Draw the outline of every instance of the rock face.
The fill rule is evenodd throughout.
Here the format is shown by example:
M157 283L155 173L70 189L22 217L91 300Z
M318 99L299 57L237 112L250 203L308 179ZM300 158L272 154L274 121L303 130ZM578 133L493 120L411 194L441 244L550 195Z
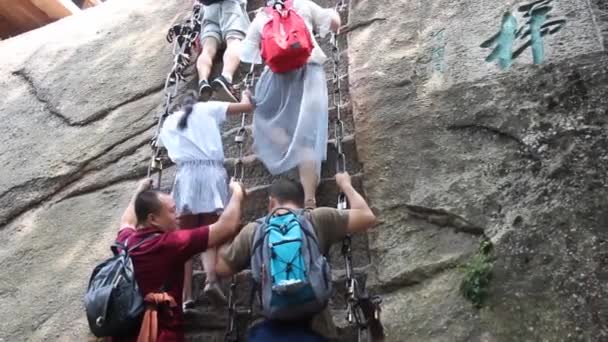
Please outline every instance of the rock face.
M606 308L605 210L607 186L602 177L606 155L606 98L608 60L603 46L608 22L600 2L574 1L551 3L555 17L565 17L567 22L560 32L545 36L545 63L534 67L528 48L508 70L501 71L496 64L483 62L491 50L479 46L499 30L503 10L510 8L506 1L486 6L484 1L377 2L353 1L349 23L362 25L349 34L350 88L353 100L359 159L364 164L365 191L384 221L370 238L372 264L376 270L378 289L385 289L385 318L391 341L602 341L608 339ZM429 209L443 209L483 228L496 245L494 275L489 302L478 312L457 293L462 274L455 267L477 247L471 235L454 232L448 223L412 211L412 205Z
M164 40L164 31L190 7L184 3L125 2L115 1L1 43L0 84L3 96L0 104L1 158L5 168L0 181L1 225L0 262L2 269L0 284L0 341L34 340L83 341L88 335L81 298L93 265L109 255L108 244L116 234L116 221L128 200L133 180L144 175L149 151L147 144L163 97L160 91L171 63L170 47Z
M520 3L434 0L428 2L351 0L346 29L348 65L344 64L346 102L353 105L346 110L348 168L382 220L369 235L354 240L355 265L372 290L383 295L383 318L391 341L608 341L607 236L605 162L608 158L607 114L608 62L604 46L608 38L607 4L599 0L548 1L555 19L566 18L561 30L544 36L544 58L542 66L533 66L529 47L505 70L484 61L493 49L479 46L499 31L503 12L512 8L519 25L525 24ZM82 296L92 267L109 254L108 246L117 231L116 223L134 187L134 180L145 175L150 151L147 145L163 101L162 86L172 63L170 47L163 38L167 29L189 11L190 2L140 0L111 2L1 43L0 86L0 125L4 171L0 184L0 341L80 341L90 339L82 308ZM495 243L494 277L487 304L479 311L460 295L459 286L463 276L458 267L476 250L483 233ZM208 307L205 297L198 298L201 316L188 319L189 341L221 341L226 320L226 309ZM256 187L245 217L260 216L264 211L267 186L273 179L256 160L247 164L247 183ZM334 206L337 191L332 179L336 156L330 143L318 203ZM236 151L232 142L241 119L233 118L224 128L228 170L232 168ZM339 326L346 327L340 289L331 305ZM343 266L337 248L331 252L338 290ZM171 188L172 168L163 177L163 189ZM248 286L239 286L238 299L245 300ZM342 341L353 341L352 331L344 329ZM317 1L326 7L332 1Z

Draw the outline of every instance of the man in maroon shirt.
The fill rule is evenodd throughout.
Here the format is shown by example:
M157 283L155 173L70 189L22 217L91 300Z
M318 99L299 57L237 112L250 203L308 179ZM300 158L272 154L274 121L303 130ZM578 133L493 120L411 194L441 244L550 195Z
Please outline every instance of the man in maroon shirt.
M211 225L187 230L177 230L178 225L174 201L170 195L151 189L152 179L144 179L139 183L136 191L121 219L117 241L133 245L147 237L158 234L130 253L134 265L135 277L143 296L152 292L157 292L164 287L167 293L175 299L177 306L168 312L159 311L158 342L179 342L184 340L183 325L182 296L185 262L208 248L219 246L238 233L240 221L241 205L245 195L245 191L242 185L236 182L230 182L231 198L217 222ZM135 337L125 341L135 341Z

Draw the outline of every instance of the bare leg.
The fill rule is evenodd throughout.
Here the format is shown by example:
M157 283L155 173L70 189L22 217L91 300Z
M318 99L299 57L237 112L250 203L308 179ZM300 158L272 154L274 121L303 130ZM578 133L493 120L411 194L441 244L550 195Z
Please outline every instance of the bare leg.
M317 173L317 165L315 161L311 158L306 158L298 167L299 171L300 180L304 189L305 199L305 206L314 208L316 205L316 190L319 180ZM305 149L304 152L306 155L310 155L313 153L309 149Z
M207 250L201 254L201 259L206 276L206 283L203 292L215 304L219 306L226 304L226 298L220 286L219 287L217 276L215 270L218 248L213 248ZM199 223L202 225L210 225L217 221L219 215L213 214L204 214L201 221Z
M234 75L239 66L240 62L241 43L241 39L233 38L228 38L226 44L226 49L223 56L223 67L222 74L227 80L231 82Z
M192 272L193 274L192 261L190 260L185 263L184 270L184 275L183 298L183 304L193 300L192 295ZM180 217L180 229L188 229L192 228L196 226L197 217L194 215L185 215Z
M206 282L210 283L211 282L216 282L217 278L215 268L217 257L217 248L212 248L214 249L209 249L205 252L201 254L201 258L204 269L206 273Z
M197 68L198 72L199 80L208 80L211 70L214 58L217 52L218 46L218 42L214 37L209 37L204 40L202 48L202 52L199 56L197 62Z
M192 275L193 271L192 264L192 260L188 260L185 264L184 275L183 297L183 302L185 303L193 300L192 297Z

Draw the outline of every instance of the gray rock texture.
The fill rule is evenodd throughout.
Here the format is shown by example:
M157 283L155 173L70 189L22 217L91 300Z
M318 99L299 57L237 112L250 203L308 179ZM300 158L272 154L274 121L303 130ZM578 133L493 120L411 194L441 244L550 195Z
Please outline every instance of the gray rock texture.
M514 3L456 2L392 2L352 1L350 22L363 24L349 34L350 85L355 121L358 157L363 166L365 192L383 221L370 237L371 258L378 289L385 292L385 321L389 329L389 341L603 341L608 339L604 270L606 185L603 177L606 154L606 77L608 61L603 43L606 27L605 5L583 1L552 2L554 15L568 19L565 28L545 39L545 64L534 67L529 49L507 71L501 71L496 64L483 62L490 51L478 46L499 30L502 12ZM457 266L477 248L477 237L434 217L436 208L457 216L473 227L482 227L495 244L494 278L489 301L481 311L475 310L457 293L462 275Z
M603 0L551 1L552 16L568 21L558 33L544 36L545 63L534 66L529 48L506 71L484 60L492 50L479 46L499 30L503 12L522 4L503 1L388 1L352 0L344 15L343 64L347 165L357 187L364 190L381 221L369 234L355 237L353 250L357 276L384 299L383 317L390 341L608 341L608 303L606 185L608 90L608 8ZM171 49L164 36L169 26L181 21L191 5L190 1L113 1L0 43L0 143L0 159L4 167L0 183L0 341L91 341L81 303L92 266L109 255L109 245L117 231L117 222L137 179L146 174L150 150L147 146L163 101L162 87L172 62ZM477 310L458 292L463 275L459 267L475 252L484 234L494 243L494 278L487 303ZM188 341L222 341L227 315L225 308L210 308L207 298L197 295L199 314L187 319ZM268 185L274 179L255 158L248 158L246 182L254 188L244 216L249 220L264 213ZM344 320L343 265L337 245L331 254L337 292L331 304L344 341L355 341ZM335 167L335 147L330 143L318 200L321 205L335 205L337 190L332 178ZM231 118L224 128L228 171L232 171L236 152L233 140L241 118ZM248 295L248 274L240 274L237 298L244 303ZM174 168L164 173L162 189L170 189ZM198 271L195 280L196 293L205 276ZM187 88L197 82L190 68ZM251 1L250 11L260 5L260 1ZM317 1L327 7L332 1Z

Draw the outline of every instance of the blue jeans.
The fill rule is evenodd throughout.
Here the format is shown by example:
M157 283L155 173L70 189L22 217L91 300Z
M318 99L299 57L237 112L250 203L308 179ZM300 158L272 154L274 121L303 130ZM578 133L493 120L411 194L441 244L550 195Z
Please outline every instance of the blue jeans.
M328 342L328 340L313 331L309 326L309 322L299 323L272 321L268 320L256 325L250 329L248 339L249 342L321 342Z

